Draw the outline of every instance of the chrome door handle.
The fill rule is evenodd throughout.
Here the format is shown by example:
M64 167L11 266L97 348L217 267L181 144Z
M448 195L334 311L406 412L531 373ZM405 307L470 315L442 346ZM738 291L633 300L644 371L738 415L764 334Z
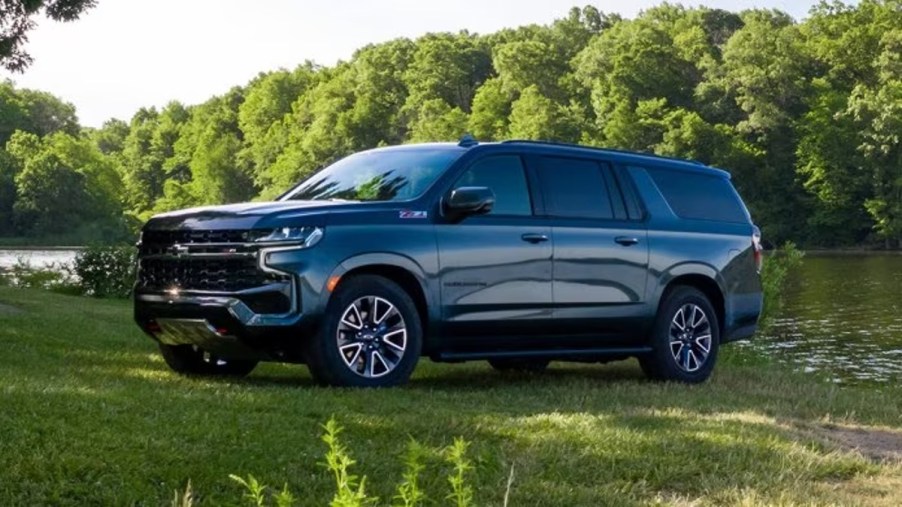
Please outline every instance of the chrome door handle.
M543 234L529 233L521 235L522 240L530 243L535 244L548 241L548 236Z
M639 241L639 239L634 237L620 236L615 238L615 242L621 245L626 246L631 246L636 245Z

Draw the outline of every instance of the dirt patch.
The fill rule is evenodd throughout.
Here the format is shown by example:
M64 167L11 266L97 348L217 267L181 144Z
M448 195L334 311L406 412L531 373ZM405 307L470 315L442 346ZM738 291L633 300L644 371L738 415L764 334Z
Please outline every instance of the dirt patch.
M22 313L22 310L13 306L2 303L0 303L0 316L7 315L12 315Z
M829 442L849 450L855 450L872 459L883 461L902 461L902 432L868 428L843 427L830 425L819 427L814 432Z

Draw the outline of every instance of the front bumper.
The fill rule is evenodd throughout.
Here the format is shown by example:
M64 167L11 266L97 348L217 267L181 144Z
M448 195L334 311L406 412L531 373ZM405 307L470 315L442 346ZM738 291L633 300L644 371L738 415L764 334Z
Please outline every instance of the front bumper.
M147 244L139 244L139 276L134 298L134 318L144 332L160 343L171 345L194 345L210 352L220 352L225 357L246 357L254 355L281 361L298 361L305 338L314 331L313 316L322 304L321 288L326 282L315 277L317 273L328 272L315 263L327 263L328 259L319 260L303 245L267 246L238 241L246 239L239 231L189 231L146 234ZM167 246L172 240L182 242Z
M135 294L134 319L141 329L157 342L167 345L193 345L223 357L290 362L303 362L302 344L315 330L303 314L264 315L255 313L239 299L225 295L145 294Z
M266 287L233 294L222 294L172 291L161 293L137 293L135 297L136 312L142 307L149 307L159 309L163 308L171 310L173 306L178 308L192 310L203 313L205 309L215 309L224 310L238 323L244 327L293 326L302 320L303 316L300 312L297 291L292 282L288 291L290 303L288 312L279 314L257 313L245 302L248 295L267 293ZM272 286L273 292L280 288Z

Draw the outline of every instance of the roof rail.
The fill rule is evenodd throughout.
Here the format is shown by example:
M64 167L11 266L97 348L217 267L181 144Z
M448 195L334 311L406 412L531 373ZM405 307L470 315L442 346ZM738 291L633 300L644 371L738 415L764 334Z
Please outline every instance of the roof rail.
M504 144L528 144L545 145L569 147L578 148L602 152L618 153L643 156L676 161L693 163L697 165L708 166L697 160L666 156L645 152L641 152L612 148L605 148L582 145L574 143L551 141L517 139L507 140L501 142Z

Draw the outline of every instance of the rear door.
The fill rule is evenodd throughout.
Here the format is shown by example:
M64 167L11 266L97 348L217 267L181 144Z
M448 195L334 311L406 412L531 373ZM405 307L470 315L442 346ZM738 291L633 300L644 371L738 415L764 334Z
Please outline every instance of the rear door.
M552 221L553 253L552 295L554 303L555 326L561 334L593 341L601 337L613 340L638 334L636 330L641 327L647 279L648 247L646 228L632 199L625 199L620 182L609 164L600 160L549 156L533 156L529 160L540 186L544 204L542 213Z
M546 220L535 215L529 181L521 157L516 154L498 154L481 158L468 167L450 188L479 186L491 188L497 199L490 214L468 217L457 223L444 223L436 226L439 253L444 329L458 347L481 348L496 344L529 344L529 336L538 336L549 332L552 324L552 232Z

